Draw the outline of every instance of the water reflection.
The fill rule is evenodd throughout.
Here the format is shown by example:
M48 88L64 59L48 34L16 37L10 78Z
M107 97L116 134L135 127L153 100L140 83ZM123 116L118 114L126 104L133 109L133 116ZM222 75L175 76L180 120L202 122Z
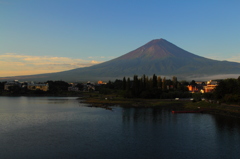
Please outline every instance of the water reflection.
M1 102L0 109L0 146L1 158L107 158L136 158L140 159L144 158L192 158L196 159L209 158L239 158L240 152L240 121L233 118L224 117L206 114L171 114L171 107L149 108L129 108L113 107L113 111L109 111L101 108L88 107L77 100L69 98L25 98L27 97L14 98L0 97Z
M151 121L155 120L156 121L158 117L157 116L157 112L154 112L153 109L149 108L141 108L137 109L133 108L123 108L122 115L123 122L128 122L135 121L133 122L147 121Z
M228 132L229 136L230 135L234 132L239 132L240 134L240 119L238 118L231 117L227 117L219 115L216 115L214 116L215 124L219 132Z
M122 119L123 123L130 122L154 122L152 123L161 122L169 118L171 114L170 113L170 108L162 107L160 108L122 108Z

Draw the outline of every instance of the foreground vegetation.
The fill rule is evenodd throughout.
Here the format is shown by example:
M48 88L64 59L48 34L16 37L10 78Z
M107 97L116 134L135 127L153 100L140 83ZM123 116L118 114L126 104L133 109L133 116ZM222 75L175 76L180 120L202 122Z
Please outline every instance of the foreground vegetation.
M166 99L154 99L132 98L126 98L119 96L116 94L111 94L105 95L97 93L92 93L86 92L82 98L80 98L82 102L90 104L90 106L95 107L99 107L109 109L113 106L132 107L140 107L149 108L166 107L164 106L170 107L175 111L197 111L201 110L204 113L218 114L223 115L235 117L240 117L240 106L236 105L226 104L212 103L208 100L204 101L193 101L189 99L182 100Z
M86 92L80 91L76 92L72 91L68 91L69 83L62 81L46 81L49 85L49 90L45 92L40 90L28 90L24 87L10 87L9 91L3 91L4 82L0 82L0 95L11 96L80 96L84 98L86 103L89 103L93 106L108 108L113 105L118 105L128 107L150 107L171 106L175 110L203 110L203 112L221 114L240 117L240 77L237 79L229 79L221 80L213 92L209 93L190 93L188 90L187 85L196 85L194 80L190 82L183 81L179 82L175 76L171 79L162 78L154 74L152 77L143 76L139 78L138 76L134 75L132 80L124 77L123 80L116 80L113 82L109 81L106 85L95 85L94 89L95 91ZM79 90L83 90L84 86L83 84L78 84L77 86ZM181 100L174 100L179 99Z
M132 80L123 78L123 80L117 80L114 82L109 81L107 84L99 88L99 93L105 95L112 94L116 94L123 97L127 99L130 98L153 99L163 99L186 98L193 98L195 102L201 101L203 98L209 101L212 101L218 103L222 103L238 105L240 106L240 76L236 79L230 78L232 79L218 80L219 82L215 89L211 92L203 93L197 92L199 93L190 93L187 87L189 85L196 87L197 85L193 79L191 82L182 81L178 81L174 75L171 81L171 79L162 78L159 76L154 75L150 78L144 75L139 78L135 75Z

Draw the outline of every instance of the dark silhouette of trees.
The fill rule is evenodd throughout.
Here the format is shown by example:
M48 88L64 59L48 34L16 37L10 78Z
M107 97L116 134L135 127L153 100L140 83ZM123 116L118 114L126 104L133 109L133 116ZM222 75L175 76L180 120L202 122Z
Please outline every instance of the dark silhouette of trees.
M187 87L181 83L177 81L177 77L174 76L172 79L166 79L164 76L163 80L160 76L158 78L155 74L150 78L144 74L140 79L137 75L134 75L132 81L128 76L127 81L125 77L124 76L123 80L117 80L114 82L109 81L105 87L106 88L110 89L115 90L115 93L117 90L122 93L124 97L129 98L180 98L184 98L191 97L191 95L188 91Z
M145 74L142 76L142 90L145 91L146 89L147 84L145 83L147 83L146 79L147 81Z
M164 77L162 81L162 90L165 91L167 89L166 84L166 78Z
M175 89L176 90L178 86L177 77L173 76L172 79L173 85L173 89Z
M158 89L162 89L162 79L159 75L159 77L157 77L157 81Z
M76 87L80 90L83 90L84 86L84 84L83 83L79 83L74 87Z
M238 103L240 103L240 77L239 75L238 79L233 79L233 78L222 80L218 83L218 85L215 89L213 93L215 99L220 100L223 102Z
M67 82L63 81L47 81L47 82L49 86L49 92L52 94L60 94L65 91L68 91L68 87L70 86Z
M0 82L0 91L3 90L4 90L4 86L6 82Z
M129 91L130 91L131 87L131 82L129 77L127 80L126 86L126 90Z
M153 88L157 88L157 77L154 73L152 80L152 86Z
M140 82L137 75L134 75L133 80L132 93L134 97L139 97L140 93L140 88L139 90Z
M190 83L190 85L195 86L198 84L194 81L196 80L192 80Z
M123 90L126 90L127 82L125 76L123 79L123 85L122 83L123 87Z

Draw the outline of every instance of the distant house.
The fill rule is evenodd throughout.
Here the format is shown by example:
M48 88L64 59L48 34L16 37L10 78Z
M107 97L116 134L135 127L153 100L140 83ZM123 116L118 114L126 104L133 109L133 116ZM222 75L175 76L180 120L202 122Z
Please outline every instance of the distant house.
M98 81L98 84L103 84L103 81Z
M196 92L202 92L203 87L205 86L205 82L195 82L195 84L192 84L191 86L191 84L187 86L188 90L193 93Z
M70 86L69 88L68 86L68 91L79 91L79 88L78 87Z
M16 80L14 81L10 81L6 83L5 82L4 89L5 90L7 90L8 91L10 87L15 86L21 87L21 83Z
M219 81L220 80L209 80L208 82L207 80L207 85L218 85Z
M84 84L84 89L82 90L87 91L95 91L95 84L90 82L89 80L85 86Z
M98 85L106 84L106 83L102 81L98 81Z
M197 86L189 85L187 87L190 92L198 92L199 90Z
M213 91L216 87L218 85L207 85L205 86L204 87L204 93L213 92Z
M47 84L31 84L33 83L29 84L28 83L27 88L30 90L37 90L48 91L49 89L49 85Z
M219 82L218 80L209 80L211 81L207 81L207 85L205 86L204 87L204 91L205 93L209 92L213 92L213 91L217 86Z

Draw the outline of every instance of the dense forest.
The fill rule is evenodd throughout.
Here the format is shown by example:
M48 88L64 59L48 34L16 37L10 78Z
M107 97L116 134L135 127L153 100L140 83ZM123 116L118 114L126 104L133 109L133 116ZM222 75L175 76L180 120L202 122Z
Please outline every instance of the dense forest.
M197 85L193 79L191 82L183 81L177 81L177 77L173 76L172 79L160 78L162 77L154 75L150 78L144 75L140 78L134 74L133 80L124 77L123 80L115 80L115 82L110 81L104 86L99 89L100 93L105 94L114 93L114 92L127 98L148 98L163 99L186 98L194 98L193 102L194 101L199 101L204 98L204 99L221 102L228 103L235 103L240 104L240 76L236 79L232 78L220 80L217 87L215 88L213 92L203 93L190 93L187 87L189 85Z
M137 98L160 99L188 98L194 98L194 101L198 101L204 98L208 100L212 100L227 103L235 103L240 104L240 76L236 79L232 78L220 80L217 87L210 93L190 93L187 87L189 85L197 85L193 79L191 82L183 81L178 81L177 77L173 76L172 79L166 79L165 77L157 76L155 74L151 77L144 75L141 77L134 75L132 79L123 77L123 80L116 79L114 82L110 81L108 83L100 85L95 85L95 90L102 94L116 94L125 98ZM19 96L17 95L30 96L38 95L51 96L67 96L80 95L84 88L84 84L80 83L74 86L81 90L78 92L68 91L68 87L72 85L64 81L47 81L49 86L49 90L46 92L39 90L29 90L25 87L12 86L9 91L4 91L4 84L7 82L0 82L0 95L12 95Z
M221 80L218 84L218 85L214 91L213 94L210 94L210 97L214 99L221 100L221 102L232 103L236 103L240 104L240 76L236 79L231 78L229 79Z
M186 87L189 83L185 81L181 82L177 81L177 77L173 76L172 79L160 78L162 77L154 75L150 77L144 75L140 78L136 75L133 76L133 80L129 80L131 79L129 78L126 79L124 76L123 80L115 80L115 82L110 81L104 86L99 89L100 93L105 94L116 92L117 92L126 98L156 98L160 99L173 98L188 98L192 97L192 96L191 92L190 94L187 87Z

